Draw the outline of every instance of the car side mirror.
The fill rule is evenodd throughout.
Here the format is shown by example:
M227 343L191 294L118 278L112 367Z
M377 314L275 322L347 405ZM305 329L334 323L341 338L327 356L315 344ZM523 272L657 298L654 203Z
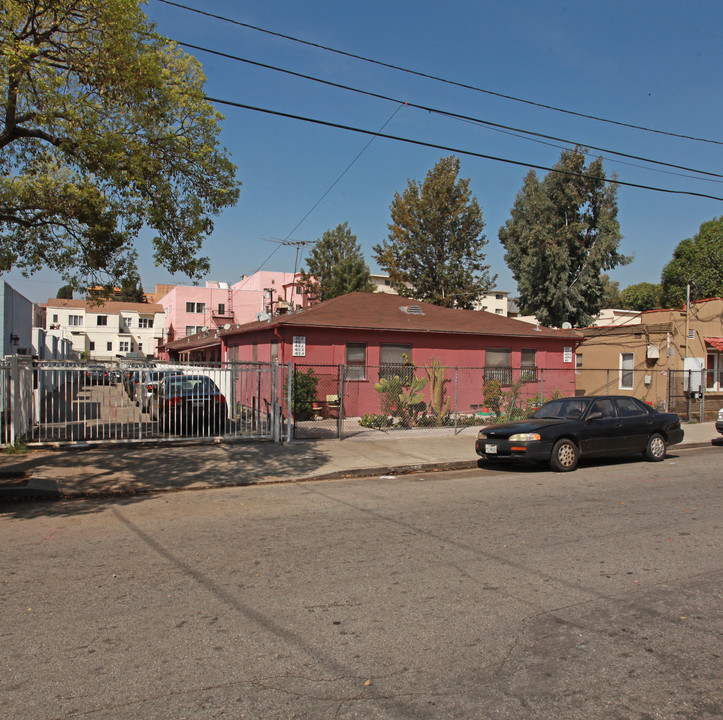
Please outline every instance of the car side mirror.
M603 416L602 412L598 411L596 411L591 413L587 416L586 421L590 421L598 419L601 419Z

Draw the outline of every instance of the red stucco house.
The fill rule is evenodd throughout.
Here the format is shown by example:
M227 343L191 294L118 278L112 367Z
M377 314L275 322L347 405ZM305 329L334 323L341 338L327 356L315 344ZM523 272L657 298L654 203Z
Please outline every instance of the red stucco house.
M236 327L217 334L221 360L231 362L277 362L283 365L290 363L299 368L310 366L323 378L318 393L321 400L338 392L338 366L344 366L345 416L360 416L378 411L379 399L373 388L375 382L413 366L420 373L433 362L448 369L445 382L449 383L455 372L455 407L477 408L483 405L481 386L492 378L507 387L523 372L528 380L524 393L531 395L557 392L572 396L575 391L575 336L568 332L548 329L483 311L454 310L382 293L353 293L318 304L307 309Z

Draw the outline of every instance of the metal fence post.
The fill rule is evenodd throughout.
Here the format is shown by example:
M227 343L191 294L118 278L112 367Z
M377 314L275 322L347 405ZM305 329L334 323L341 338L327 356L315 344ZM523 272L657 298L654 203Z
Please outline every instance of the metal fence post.
M278 401L279 396L277 384L281 373L278 372L279 362L272 364L272 373L270 418L272 441L280 444L282 435L280 424L281 417L280 404Z
M338 368L339 377L338 398L337 436L339 440L343 440L343 426L344 404L345 379L346 369L346 365L339 365Z
M540 368L540 402L544 404L544 368Z
M292 437L292 380L293 366L292 361L288 361L287 378L287 428L286 439L287 443L291 443Z
M459 378L459 368L455 366L455 399L454 418L455 416L454 431L456 435L458 426L458 400Z
M20 388L19 365L18 356L14 355L9 358L10 380L10 398L11 418L9 439L9 443L13 444L20 435L18 431L21 414L20 407Z

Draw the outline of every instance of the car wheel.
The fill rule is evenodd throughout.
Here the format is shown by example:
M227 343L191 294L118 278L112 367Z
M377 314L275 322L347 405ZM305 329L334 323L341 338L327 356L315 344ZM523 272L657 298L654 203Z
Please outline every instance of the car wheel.
M644 455L645 459L652 462L659 462L664 459L666 452L666 444L664 439L659 433L655 433L649 438Z
M553 447L550 462L551 469L558 472L565 472L575 470L577 466L580 452L576 444L568 439L564 438L557 441Z

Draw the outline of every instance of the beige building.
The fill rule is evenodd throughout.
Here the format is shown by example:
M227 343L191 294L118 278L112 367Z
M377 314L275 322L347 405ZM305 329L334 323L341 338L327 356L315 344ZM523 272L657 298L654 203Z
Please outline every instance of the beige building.
M580 331L581 338L576 352L577 388L580 394L616 393L633 395L656 406L666 406L678 411L687 406L691 399L697 402L702 394L706 399L707 412L723 406L723 298L713 298L690 303L689 311L668 309L642 312L639 324L587 328Z

